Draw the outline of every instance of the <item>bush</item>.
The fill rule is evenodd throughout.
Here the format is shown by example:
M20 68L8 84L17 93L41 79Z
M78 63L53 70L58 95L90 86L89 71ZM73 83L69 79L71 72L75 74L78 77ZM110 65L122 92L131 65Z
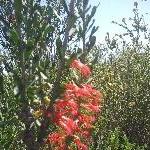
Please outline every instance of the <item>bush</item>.
M102 90L104 95L104 99L102 111L102 118L105 122L101 121L97 125L96 130L100 130L96 133L96 137L103 137L97 145L101 145L103 141L107 141L108 131L114 132L117 126L127 137L131 143L135 143L137 145L142 145L147 144L149 150L150 146L150 125L149 127L150 119L150 100L150 86L149 84L150 78L149 74L150 66L149 62L150 58L149 43L149 39L146 39L146 43L142 45L142 41L137 34L137 25L136 28L129 29L125 35L131 35L127 40L131 42L124 41L123 35L120 35L118 39L116 37L111 40L109 38L109 34L107 35L106 42L106 47L103 48L100 44L97 48L102 56L102 54L107 53L107 57L99 59L97 63L93 66L94 72L93 83L97 88ZM138 29L140 32L143 28L139 21ZM137 10L133 10L135 11L135 16L134 20L137 24L136 16L137 18ZM114 43L111 41L116 41L113 46L109 43ZM149 29L146 29L144 33L149 34L145 32Z

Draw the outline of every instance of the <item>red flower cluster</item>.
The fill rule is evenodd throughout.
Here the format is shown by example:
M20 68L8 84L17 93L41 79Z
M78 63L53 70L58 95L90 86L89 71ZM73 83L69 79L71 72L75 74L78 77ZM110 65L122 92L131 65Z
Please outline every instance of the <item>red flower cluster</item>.
M100 107L101 93L93 88L90 84L84 84L80 86L78 86L74 83L69 82L71 83L66 84L65 87L65 91L61 99L59 99L55 102L54 107L53 118L52 120L58 128L56 132L49 134L48 139L48 140L54 149L59 150L74 149L72 148L77 146L78 150L88 150L88 144L87 144L91 139L91 130L96 119L96 117L100 110ZM85 68L83 66L81 64L81 68ZM79 69L79 66L77 66L77 69Z
M81 74L82 75L85 77L89 77L91 73L91 72L90 68L86 65L82 63L78 60L74 59L76 60L73 60L73 61L70 66L70 67L78 70Z

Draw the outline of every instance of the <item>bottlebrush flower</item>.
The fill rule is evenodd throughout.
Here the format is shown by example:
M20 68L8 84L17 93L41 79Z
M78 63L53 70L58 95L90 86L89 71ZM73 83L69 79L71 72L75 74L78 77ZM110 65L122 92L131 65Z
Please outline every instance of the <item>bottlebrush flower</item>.
M79 87L74 83L70 83L65 85L66 89L65 95L64 93L65 98L69 98L67 99L71 98L75 98L86 97L86 98L91 96L91 93L93 93L92 87L90 88L89 89L89 84L85 85L87 84L83 85L80 86L82 87Z
M77 85L73 82L69 82L69 83L65 85L65 90L63 94L60 99L57 99L54 104L53 110L50 115L51 122L55 124L58 132L55 132L49 135L48 138L49 143L53 145L55 150L58 149L62 150L71 149L72 147L72 142L76 145L78 150L88 150L88 145L84 144L86 141L86 143L90 142L91 138L91 133L93 126L93 124L96 120L98 114L100 110L100 106L101 98L102 96L100 92L93 88L94 87L90 84L85 84ZM77 60L73 60L73 61L70 66L74 69L78 70L81 74L82 76L87 77L91 74L91 72L90 68L86 65L82 64L81 62Z
M98 105L92 105L91 103L89 104L82 104L81 106L89 111L96 113L97 113L101 110L100 109Z
M78 138L77 137L74 141L74 142L77 146L78 150L88 150L88 146L82 143L80 139Z
M42 116L43 114L43 110L38 110L34 112L33 111L33 116L36 118L38 118Z
M91 138L91 133L88 131L84 131L84 129L81 133L81 136L87 139Z
M56 132L53 133L48 135L48 142L51 142L51 144L58 145L56 144L61 145L63 143L64 143L65 140L65 136L63 134Z
M59 121L59 125L63 128L67 135L73 135L74 133L78 128L77 124L73 119L65 117L66 116L62 116L61 120Z
M65 89L68 90L74 91L78 91L79 87L74 83L70 82L66 84L65 85Z
M50 145L52 146L54 150L66 150L67 144L66 146L65 139L66 141L66 136L63 134L59 132L55 132L53 133L48 135L48 137L47 142L52 144Z
M67 116L68 113L72 115L72 116L76 116L78 113L78 106L76 102L72 99L64 100L61 99L57 101L55 105L55 112L57 113L61 112L60 113L64 115L65 113Z
M89 77L91 74L91 69L86 65L82 63L78 60L74 59L71 64L70 67L76 69L85 77Z
M89 115L81 114L78 116L79 122L83 123L84 122L91 124L94 122L95 122L96 119L94 115Z

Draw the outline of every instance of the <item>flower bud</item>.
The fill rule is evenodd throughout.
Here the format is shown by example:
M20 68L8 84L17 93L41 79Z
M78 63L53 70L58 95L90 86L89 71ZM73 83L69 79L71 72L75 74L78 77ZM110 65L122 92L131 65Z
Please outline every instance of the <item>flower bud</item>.
M51 100L50 99L48 96L45 96L44 99L44 103L47 107L49 105Z
M34 99L33 102L35 104L40 104L40 100L36 99Z
M36 110L38 111L34 111L33 114L34 117L37 118L41 117L43 115L43 111L41 110Z

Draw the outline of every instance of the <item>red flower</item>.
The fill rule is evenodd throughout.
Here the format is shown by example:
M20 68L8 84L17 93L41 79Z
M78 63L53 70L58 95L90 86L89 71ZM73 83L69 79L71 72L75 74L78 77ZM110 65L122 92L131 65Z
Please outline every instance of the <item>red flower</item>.
M88 110L88 111L95 112L93 113L97 112L96 113L100 111L100 109L98 105L92 105L91 103L89 104L82 104L82 107Z
M76 69L85 77L89 77L91 73L91 72L90 68L86 65L82 63L78 60L73 60L73 61L70 66L72 68Z
M80 88L76 94L77 97L85 98L89 98L91 94L89 93L91 92L87 91L89 90L83 87L81 88Z
M68 99L67 100L71 99L75 99L76 97L75 98L76 94L77 93L78 93L80 89L75 83L71 83L71 82L65 85L66 90L64 94L64 99Z
M53 144L55 145L59 144L57 145L62 145L60 144L64 143L65 139L65 136L60 133L55 132L53 133L48 135L48 141Z
M64 95L65 99L75 98L73 99L81 97L86 97L86 98L91 96L92 91L93 93L92 87L88 84L83 85L80 87L79 87L74 83L68 83L70 84L66 84L65 88L66 86L66 91Z
M72 119L68 118L64 116L62 116L61 120L59 122L60 125L64 130L67 134L68 135L73 135L74 133L78 128L77 123Z
M82 131L80 133L81 136L87 139L89 139L91 135L89 131L84 131L82 128Z
M70 83L66 84L65 85L66 90L77 91L78 91L79 87L74 83L68 82Z
M79 86L74 83L75 82L71 82L65 85L65 91L61 98L56 100L53 108L51 112L46 112L45 115L51 119L54 124L58 127L58 132L53 133L48 136L48 140L51 144L54 149L57 150L64 150L68 149L68 150L72 148L72 143L71 145L66 141L71 140L71 144L73 141L75 145L76 144L78 150L88 150L88 145L84 144L86 142L90 142L92 137L91 132L93 127L93 123L94 123L100 110L100 101L102 96L100 92L93 88L91 84L82 84ZM87 77L91 74L91 72L90 68L86 65L82 64L81 62L77 60L72 60L74 61L70 64L72 68L78 70L81 74L82 76Z
M76 116L78 113L78 105L77 104L73 99L69 100L64 100L60 99L56 102L55 107L55 112L58 113L60 112L62 115L70 113L68 114L70 114L74 116Z
M88 146L82 143L80 139L78 138L77 137L74 141L74 142L77 146L78 150L88 150Z
M79 120L79 122L84 123L84 122L90 124L94 122L95 122L95 116L92 115L88 116L90 115L80 114L78 118Z

